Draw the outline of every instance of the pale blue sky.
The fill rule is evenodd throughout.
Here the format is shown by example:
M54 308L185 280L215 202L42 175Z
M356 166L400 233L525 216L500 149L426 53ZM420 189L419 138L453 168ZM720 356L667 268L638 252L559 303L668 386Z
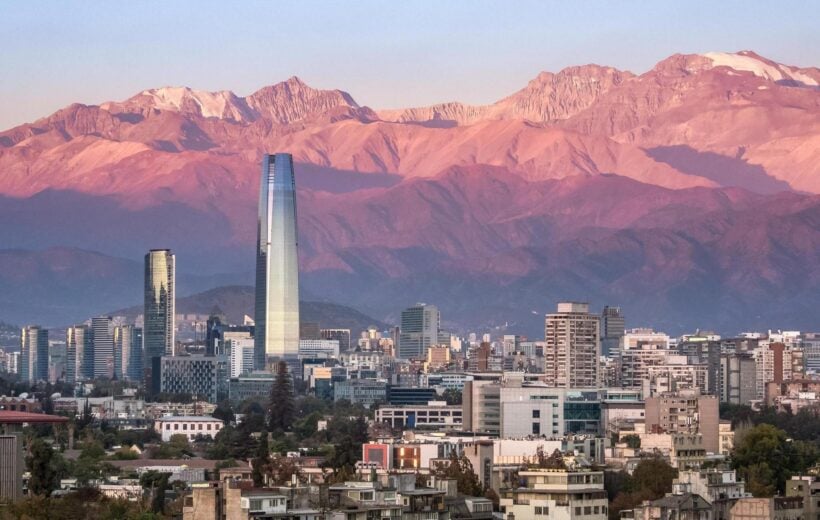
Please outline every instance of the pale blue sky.
M820 66L820 1L741 2L716 0L688 2L610 1L352 1L246 2L172 1L45 2L0 1L0 129L42 117L72 102L95 103L124 99L145 88L175 85L211 90L229 89L243 95L296 74L312 86L347 90L360 103L376 108L414 106L454 100L476 103L491 102L516 90L542 70L558 71L565 66L588 63L604 64L641 73L669 54L750 49L777 61L800 66Z

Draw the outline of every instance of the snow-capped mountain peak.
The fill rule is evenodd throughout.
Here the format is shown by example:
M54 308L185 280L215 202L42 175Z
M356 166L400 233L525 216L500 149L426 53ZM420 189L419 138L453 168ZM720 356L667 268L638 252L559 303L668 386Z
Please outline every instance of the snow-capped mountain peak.
M759 77L772 81L793 81L808 86L818 86L817 80L795 68L774 62L761 57L754 53L747 51L742 51L737 53L715 52L709 52L701 55L711 61L713 67L727 67L736 71L745 71L750 72Z

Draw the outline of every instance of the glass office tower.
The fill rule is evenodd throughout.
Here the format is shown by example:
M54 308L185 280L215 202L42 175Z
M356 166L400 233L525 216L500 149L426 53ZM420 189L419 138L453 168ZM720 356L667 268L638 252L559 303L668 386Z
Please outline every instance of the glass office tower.
M145 391L147 395L153 395L160 392L160 376L152 373L159 368L161 356L172 354L175 340L175 255L168 249L153 249L145 257L144 319L143 328L143 364L145 372Z
M72 327L67 328L66 335L67 354L66 369L66 382L71 383L92 379L94 375L93 331L88 325L77 325Z
M254 363L257 369L265 369L271 360L294 357L298 355L299 333L299 307L296 196L292 156L288 153L263 156L259 204L255 299Z
M111 379L114 377L114 326L111 316L92 317L91 330L92 328L93 372L94 378Z
M20 367L19 372L22 381L32 383L40 381L48 381L48 330L42 328L38 326L28 326L21 329Z

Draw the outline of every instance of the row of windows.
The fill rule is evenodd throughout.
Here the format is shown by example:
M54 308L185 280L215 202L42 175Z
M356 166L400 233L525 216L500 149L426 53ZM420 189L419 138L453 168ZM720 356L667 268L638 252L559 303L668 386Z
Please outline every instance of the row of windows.
M213 424L209 423L205 425L200 423L196 424L192 424L190 430L204 430L211 431ZM171 431L172 424L166 422L165 427L165 431ZM180 424L178 423L173 423L173 431L178 431ZM188 430L188 424L183 422L182 426L182 430L184 431ZM207 428L203 428L203 426L207 426Z
M575 506L575 514L576 516L596 514L607 514L607 506L583 506L585 507Z

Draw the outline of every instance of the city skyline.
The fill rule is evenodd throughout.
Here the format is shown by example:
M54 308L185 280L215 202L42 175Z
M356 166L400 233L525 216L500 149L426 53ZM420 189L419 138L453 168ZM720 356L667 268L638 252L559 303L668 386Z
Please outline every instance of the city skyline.
M767 3L658 0L652 3L456 0L410 2L147 0L129 4L34 2L0 4L0 297L0 517L7 518L386 520L820 520L820 66L820 3L795 0Z

